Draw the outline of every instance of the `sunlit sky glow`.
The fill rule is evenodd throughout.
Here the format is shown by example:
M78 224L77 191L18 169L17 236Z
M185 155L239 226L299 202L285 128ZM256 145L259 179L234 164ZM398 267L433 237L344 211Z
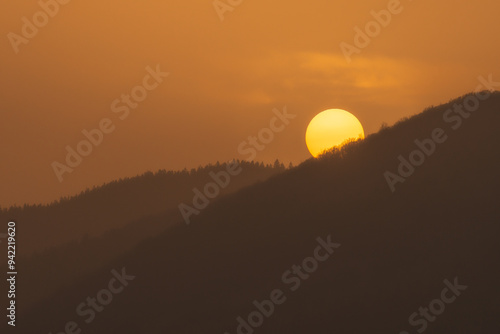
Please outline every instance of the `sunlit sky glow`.
M310 157L304 138L308 123L320 111L335 107L355 112L367 134L376 132L383 122L392 123L403 117L420 112L426 107L444 102L474 89L480 74L500 78L498 62L500 47L493 36L500 27L500 4L497 0L464 1L449 0L434 2L418 0L402 2L404 10L348 64L339 48L341 42L353 43L355 26L363 26L372 19L369 11L386 9L387 1L324 1L301 2L252 0L243 2L221 22L211 2L167 1L71 1L26 45L21 45L19 54L15 54L7 37L8 32L21 33L22 16L30 17L40 9L37 0L6 2L0 16L2 39L0 46L1 100L0 145L3 160L0 165L1 205L44 202L122 177L131 176L150 170L191 168L211 162L240 158L237 149L239 143L269 124L273 109L286 107L297 116L256 159L271 162L276 159L297 164ZM114 120L116 127L81 165L59 183L51 167L52 161L64 161L66 145L74 146L83 138L81 130L94 128L106 117ZM112 102L142 82L147 67L157 65L171 75L122 121L109 109Z

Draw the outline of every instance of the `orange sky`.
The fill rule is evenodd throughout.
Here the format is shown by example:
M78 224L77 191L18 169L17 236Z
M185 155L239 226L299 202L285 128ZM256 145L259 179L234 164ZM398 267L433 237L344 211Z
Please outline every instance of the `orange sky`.
M353 44L355 26L363 27L373 18L369 12L387 9L388 1L318 0L307 2L248 0L224 14L224 21L220 20L211 0L197 1L70 1L59 9L27 44L20 44L17 55L7 35L12 32L21 36L24 16L31 20L42 9L36 0L5 3L0 14L2 41L0 45L1 102L0 147L2 162L0 166L0 205L47 202L120 177L132 176L150 170L191 168L211 162L242 158L237 149L240 143L269 124L274 108L286 109L296 116L255 159L270 162L276 159L298 163L310 156L303 140L307 124L318 112L330 108L344 108L357 116L368 134L377 131L383 121L391 124L401 118L421 111L427 106L439 104L475 88L478 76L491 74L500 79L499 57L500 47L495 37L499 27L500 2L493 0L400 1L402 8L361 53L353 55L349 64L338 46L343 42ZM83 139L82 130L96 128L103 118L110 118L115 128L71 174L65 173L63 182L59 182L51 165L55 161L64 163L67 145L74 147ZM157 65L170 75L122 121L111 109L112 102L142 83L148 66L154 69Z

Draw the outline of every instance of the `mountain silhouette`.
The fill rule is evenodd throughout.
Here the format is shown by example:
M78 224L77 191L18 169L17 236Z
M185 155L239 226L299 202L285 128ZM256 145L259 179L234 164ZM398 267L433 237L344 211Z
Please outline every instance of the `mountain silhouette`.
M177 225L145 240L131 249L85 274L38 303L22 315L17 329L24 333L60 333L71 320L85 333L357 333L496 333L500 332L499 313L499 236L500 142L497 129L500 123L500 93L492 93L469 117L459 120L448 111L467 102L469 94L437 107L432 108L366 138L330 151L321 156L215 201L188 225ZM91 317L77 315L76 308L89 297L98 295L117 274L128 275L122 291L114 295L112 301ZM436 316L413 318L419 325L411 324L408 319L422 307L436 306L435 300L449 298L456 297ZM136 222L147 225L153 219L167 219L168 214L160 213L156 218L144 217ZM311 269L296 273L293 265ZM430 144L428 138L437 138L439 143ZM270 308L268 300L280 301ZM52 275L57 278L57 268L53 268Z

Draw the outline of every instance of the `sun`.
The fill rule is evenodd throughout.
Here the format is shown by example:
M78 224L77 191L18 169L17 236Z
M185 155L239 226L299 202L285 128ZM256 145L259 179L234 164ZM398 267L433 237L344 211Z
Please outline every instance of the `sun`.
M306 144L312 156L316 157L326 150L339 145L350 139L364 139L364 130L359 120L352 114L342 109L328 109L316 115L309 124L306 133Z

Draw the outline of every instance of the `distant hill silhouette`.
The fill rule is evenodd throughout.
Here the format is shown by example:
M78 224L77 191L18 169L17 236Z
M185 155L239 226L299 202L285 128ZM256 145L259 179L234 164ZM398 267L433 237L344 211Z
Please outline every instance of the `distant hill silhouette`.
M207 182L213 181L209 176L210 171L215 173L226 169L227 163L216 163L188 171L159 171L154 174L150 172L136 177L115 181L93 189L89 189L74 197L66 198L47 206L32 206L14 207L1 212L2 221L15 218L23 232L18 241L18 256L23 264L23 273L18 280L24 287L23 292L17 298L20 303L19 310L23 310L42 298L47 297L57 289L66 286L83 275L96 270L108 261L134 247L138 242L184 222L177 205L182 202L191 204L194 195L193 188L202 189ZM241 174L232 177L228 187L221 190L219 197L268 178L286 169L277 159L273 165L256 162L238 161L242 169Z
M161 170L155 173L149 172L136 177L117 180L101 186L86 190L76 196L62 198L58 201L49 205L30 205L18 206L0 210L0 220L5 221L14 219L22 223L23 229L30 232L24 234L18 255L26 255L72 241L78 241L85 237L101 236L104 232L122 227L142 217L170 211L169 220L164 222L164 226L168 227L182 219L177 207L181 202L192 203L194 187L202 188L210 180L209 172L218 172L226 167L226 163L216 163L190 170L178 171L171 171ZM273 165L256 162L239 161L243 170L241 174L233 177L229 186L221 191L221 195L235 191L241 188L266 179L275 174L285 170L284 164L277 162Z
M259 328L244 333L384 333L417 332L408 322L409 315L440 296L445 278L453 282L455 277L468 288L434 320L429 322L425 333L496 333L500 332L499 245L500 136L500 93L495 93L455 131L443 119L443 114L455 103L463 103L466 96L426 111L368 137L364 141L354 142L271 178L214 202L189 226L179 225L146 240L132 250L109 262L43 301L24 314L17 329L24 333L59 333L68 321L75 320L85 333L236 333L238 315L245 318L257 308L251 302L270 298L271 290L281 289L287 298ZM429 138L435 128L443 128L448 138L392 193L384 176L387 171L397 172L399 155L406 157L416 149L415 139ZM135 278L89 325L75 314L75 307L107 286L113 269L120 271L122 267ZM292 292L282 280L282 273L313 255L319 237L326 239L328 235L341 246ZM152 218L143 218L144 225ZM59 275L54 267L53 278Z

